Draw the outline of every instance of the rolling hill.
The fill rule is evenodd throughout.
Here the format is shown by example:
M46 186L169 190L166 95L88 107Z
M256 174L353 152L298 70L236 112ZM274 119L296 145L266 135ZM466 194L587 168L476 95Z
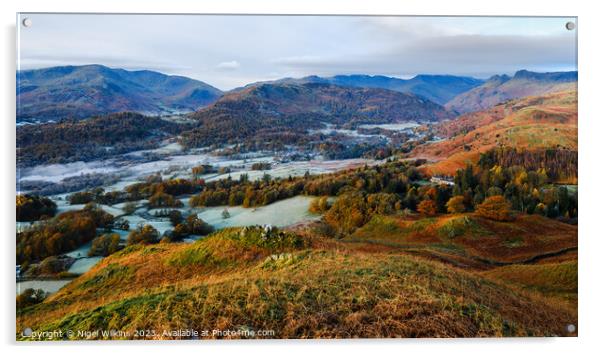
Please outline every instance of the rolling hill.
M62 330L63 334L106 328L123 331L122 335L98 332L87 339L127 338L132 339L164 339L177 337L169 329L192 329L210 331L196 338L246 338L236 330L275 330L268 338L435 337L526 336L566 336L566 323L576 323L576 307L560 299L544 299L538 291L514 285L522 279L509 278L504 271L483 273L479 270L463 269L436 260L425 253L413 256L407 246L405 230L395 231L387 239L403 244L387 246L360 241L345 242L302 235L288 231L267 237L260 233L263 228L231 228L219 231L192 244L164 243L146 246L131 246L103 260L93 268L41 303L17 311L17 334L26 327L45 331ZM567 277L558 289L554 286L559 274L538 278L538 285L574 295L576 278ZM480 219L473 232L465 236L467 244L478 246L477 240L491 237L481 234ZM441 247L432 242L433 250L441 249L449 256L462 257L462 249ZM543 221L536 218L525 218L520 226L534 228ZM576 242L576 227L564 239ZM136 336L135 330L141 328L153 331ZM364 238L381 235L362 230ZM234 331L229 334L214 333L212 329ZM502 223L495 223L487 228L499 227ZM17 339L28 339L18 334ZM532 273L541 270L527 269Z
M16 133L17 155L17 165L21 167L52 163L63 163L79 161L86 161L97 158L105 158L129 152L134 150L155 147L162 140L180 132L187 125L170 122L158 117L152 117L130 112L124 112L98 116L82 120L64 120L60 122L18 126Z
M296 134L305 135L309 129L322 127L324 123L350 126L365 123L395 123L412 121L423 122L434 122L454 117L454 114L446 110L442 106L416 95L375 88L344 87L335 85L318 83L294 84L273 83L250 86L242 90L227 93L213 104L188 116L200 123L199 128L183 134L183 142L188 146L194 147L205 146L217 143L237 143L249 137L270 137L270 139L281 140L283 134L289 137Z
M63 66L17 72L17 122L27 121L40 122L65 118L85 118L94 115L130 111L151 115L155 115L182 112L190 112L213 102L221 95L221 91L203 82L180 76L171 76L147 70L137 71L129 71L109 68L101 65L86 65L84 66Z
M575 91L552 93L545 95L512 100L483 111L466 114L454 120L442 123L435 130L445 140L417 146L409 155L436 161L427 168L433 174L453 175L458 168L463 168L469 162L474 163L478 161L480 154L497 147L508 147L531 150L553 149L577 151L577 95Z
M307 83L325 83L341 86L349 87L372 88L381 88L399 92L416 94L436 103L443 105L458 95L474 88L482 84L483 80L467 77L448 75L418 75L409 80L379 75L372 76L368 75L337 75L330 77L309 76L297 79L291 78L286 78L270 82L271 83L306 84Z
M525 70L520 70L512 77L505 75L497 75L492 77L481 85L458 95L445 104L446 108L462 113L473 112L489 108L495 105L511 99L542 95L547 93L574 90L577 88L577 72L560 72L540 73L532 72Z

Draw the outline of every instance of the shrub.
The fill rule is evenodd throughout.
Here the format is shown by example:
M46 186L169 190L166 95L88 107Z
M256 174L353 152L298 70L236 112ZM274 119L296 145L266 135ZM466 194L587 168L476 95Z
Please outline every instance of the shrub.
M309 208L309 212L317 214L321 214L327 212L330 207L329 203L328 202L328 197L324 196L325 197L316 198L311 201Z
M47 297L47 293L40 289L35 289L29 288L24 290L21 294L17 295L16 300L16 305L17 309L21 309L30 306L40 303Z
M224 209L222 212L222 218L225 219L230 218L231 216L228 210L229 209Z
M479 204L476 209L476 213L482 217L498 221L507 221L512 220L511 207L510 203L502 196L497 195L486 198L483 203Z

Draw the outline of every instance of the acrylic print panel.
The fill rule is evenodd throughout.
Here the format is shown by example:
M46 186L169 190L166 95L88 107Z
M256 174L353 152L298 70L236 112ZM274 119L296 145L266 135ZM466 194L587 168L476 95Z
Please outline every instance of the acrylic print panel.
M53 14L28 13L18 15L16 238L16 340L221 339L548 336L577 336L577 18L543 17L429 17Z

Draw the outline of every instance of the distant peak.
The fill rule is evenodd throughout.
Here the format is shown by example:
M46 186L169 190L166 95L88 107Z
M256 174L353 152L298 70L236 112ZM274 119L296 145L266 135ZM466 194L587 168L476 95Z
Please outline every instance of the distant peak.
M491 77L487 80L487 82L492 83L503 83L511 79L511 77L505 74L501 74L503 75L495 75Z

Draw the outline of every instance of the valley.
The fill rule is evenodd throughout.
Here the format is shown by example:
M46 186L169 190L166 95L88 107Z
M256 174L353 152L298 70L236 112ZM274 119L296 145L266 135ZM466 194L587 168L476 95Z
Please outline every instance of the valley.
M17 130L17 340L29 340L21 334L24 328L52 331L82 330L95 334L83 339L117 339L94 331L104 327L124 331L127 339L138 339L135 328L153 328L151 339L171 339L168 328L277 329L272 338L549 336L575 336L566 326L577 323L577 193L577 93L569 88L577 74L539 76L519 71L514 77L532 83L509 99L494 97L477 107L457 102L468 102L476 90L487 94L491 81L461 77L421 75L409 80L370 76L309 77L256 83L227 92L215 91L211 99L187 104L190 112L129 112L129 108L50 121L25 118ZM108 75L107 68L86 68L73 71ZM120 73L120 79L151 74Z

